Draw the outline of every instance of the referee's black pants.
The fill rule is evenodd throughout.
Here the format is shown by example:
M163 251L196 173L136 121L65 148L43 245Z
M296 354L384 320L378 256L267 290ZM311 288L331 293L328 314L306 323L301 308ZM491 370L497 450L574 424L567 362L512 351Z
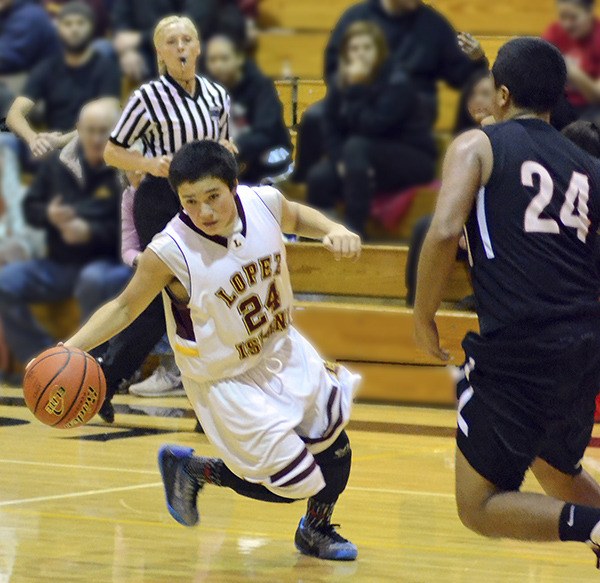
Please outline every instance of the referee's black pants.
M107 384L107 398L112 398L122 380L130 379L143 363L152 349L165 333L166 328L162 298L159 294L143 313L126 329L109 341L108 347L102 358ZM148 176L143 181L136 192L134 200L134 220L142 249L145 249L155 235L161 231L180 209L179 199L170 187L167 179Z
M344 167L343 176L339 173L337 163L329 159L324 159L308 173L308 201L310 205L323 210L333 210L340 199L345 202L345 222L348 228L364 236L366 223L370 215L370 208L373 195L377 192L388 192L426 183L432 180L435 174L435 154L392 140L352 136L344 143L339 161Z

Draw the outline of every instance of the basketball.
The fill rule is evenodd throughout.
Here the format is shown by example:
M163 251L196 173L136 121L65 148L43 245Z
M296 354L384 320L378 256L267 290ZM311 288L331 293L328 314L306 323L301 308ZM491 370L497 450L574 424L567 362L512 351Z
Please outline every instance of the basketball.
M79 349L58 346L47 350L36 357L27 368L23 382L24 398L27 406L38 420L49 426L64 429L73 428L87 423L94 417L102 405L106 394L106 382L102 369L93 357Z

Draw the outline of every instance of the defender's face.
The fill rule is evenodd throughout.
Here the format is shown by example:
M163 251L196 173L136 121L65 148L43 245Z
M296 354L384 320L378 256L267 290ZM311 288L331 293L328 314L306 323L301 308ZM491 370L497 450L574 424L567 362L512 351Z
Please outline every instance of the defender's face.
M208 177L194 182L186 182L180 185L178 192L182 206L195 225L209 236L228 236L237 216L237 209L234 198L235 192L230 190L226 184L217 178Z

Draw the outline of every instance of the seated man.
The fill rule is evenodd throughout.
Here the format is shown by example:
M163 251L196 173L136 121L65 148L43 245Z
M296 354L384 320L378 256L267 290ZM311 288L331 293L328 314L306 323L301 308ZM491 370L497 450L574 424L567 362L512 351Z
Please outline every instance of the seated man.
M81 2L71 2L63 7L58 17L58 29L63 52L43 62L33 70L24 88L23 95L16 98L8 113L7 124L11 130L26 142L35 157L42 156L52 150L63 147L75 136L74 127L79 112L84 103L102 97L112 97L117 105L120 94L120 74L111 59L101 55L92 47L94 28L94 14L89 6ZM29 124L27 116L39 100L45 103L45 124L49 131L37 133Z
M231 98L231 124L232 138L239 149L240 180L246 184L255 184L265 177L280 174L290 166L292 159L292 144L283 117L282 106L272 81L261 72L254 62L247 60L241 47L231 36L217 35L210 39L207 46L206 66L209 76L226 88Z
M117 111L112 103L106 100L98 100L83 107L77 127L78 136L60 152L56 152L44 161L24 201L25 218L30 225L45 230L48 249L46 258L12 263L0 269L0 314L4 323L7 341L16 358L25 363L37 353L51 346L55 342L40 327L32 316L29 306L34 303L60 301L74 296L79 300L84 320L99 305L119 292L129 277L130 268L119 263L119 213L121 186L117 171L105 165L102 154L110 133L118 118Z
M28 71L42 60L59 52L59 44L56 32L50 18L44 10L34 2L30 0L0 0L0 75L23 73Z

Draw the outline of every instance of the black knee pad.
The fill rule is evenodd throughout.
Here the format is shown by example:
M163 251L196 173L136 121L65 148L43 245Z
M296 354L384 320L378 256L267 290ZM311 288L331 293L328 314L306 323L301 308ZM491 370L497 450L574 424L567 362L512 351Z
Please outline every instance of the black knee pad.
M346 488L350 474L352 453L349 440L345 431L342 431L336 441L326 450L314 456L317 463L321 469L326 485L313 499L325 503L335 503L340 495Z

